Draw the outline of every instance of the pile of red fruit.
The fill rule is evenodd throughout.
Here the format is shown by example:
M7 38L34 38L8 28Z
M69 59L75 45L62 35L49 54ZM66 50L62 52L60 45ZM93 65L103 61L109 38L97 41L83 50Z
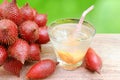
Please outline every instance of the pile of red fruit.
M47 23L47 16L44 14L40 14L34 9L29 6L27 2L23 7L19 8L16 3L16 0L11 0L13 1L9 2L6 0L4 0L2 4L0 6L0 66L3 66L4 69L11 72L16 75L19 76L20 74L20 70L21 70L23 65L25 62L26 61L39 61L40 59L40 52L41 52L40 48L40 44L44 44L48 42L49 41L49 37L48 35L46 23Z

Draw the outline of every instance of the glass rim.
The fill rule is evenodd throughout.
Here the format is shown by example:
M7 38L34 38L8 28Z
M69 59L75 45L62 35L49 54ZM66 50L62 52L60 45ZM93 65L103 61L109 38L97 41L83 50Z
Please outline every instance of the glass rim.
M57 25L63 24L66 23L78 23L79 21L79 19L77 18L60 18L62 19L57 19L49 24L48 28L48 32L51 37L50 30L51 28ZM87 21L84 20L83 22L84 23L82 24L87 26L85 27L92 28L93 32L91 36L92 39L95 35L96 34L96 30L92 24ZM82 40L85 41L91 39L89 38L91 37L87 38L86 40Z

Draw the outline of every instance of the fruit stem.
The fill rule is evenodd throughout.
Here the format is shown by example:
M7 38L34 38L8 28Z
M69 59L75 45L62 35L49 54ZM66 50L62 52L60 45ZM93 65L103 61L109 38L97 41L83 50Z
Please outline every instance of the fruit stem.
M60 64L58 63L60 62L56 62L56 65Z
M34 33L36 30L37 29L33 29L32 32Z
M13 1L11 2L16 4L16 0L11 0Z
M99 74L101 74L99 70L97 70L95 71Z
M25 6L28 6L30 4L26 3Z

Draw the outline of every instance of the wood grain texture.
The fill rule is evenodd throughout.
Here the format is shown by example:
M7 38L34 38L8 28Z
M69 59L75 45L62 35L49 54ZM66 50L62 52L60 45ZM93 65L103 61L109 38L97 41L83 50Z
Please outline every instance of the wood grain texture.
M50 76L44 79L41 80L120 80L120 34L96 34L95 38L94 38L92 43L91 46L97 53L102 59L103 63L103 66L101 70L101 74L93 73L90 72L83 67L81 67L73 71L67 71L58 66L57 67L57 68L53 75ZM22 70L21 73L21 77L19 77L19 78L6 71L2 69L2 66L0 69L0 80L29 80L27 79L26 79L25 75L28 70L31 66L32 64L28 65L25 65ZM56 60L56 57L55 57L53 49L51 44L44 44L46 45L42 45L42 53L41 55L42 59L49 58L55 60Z

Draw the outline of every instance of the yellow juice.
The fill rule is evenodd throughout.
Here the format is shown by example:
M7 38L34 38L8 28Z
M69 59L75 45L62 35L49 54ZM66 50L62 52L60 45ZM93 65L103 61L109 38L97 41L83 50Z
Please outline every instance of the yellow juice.
M60 58L61 59L65 62L69 64L75 64L79 62L81 62L84 57L85 54L83 53L78 52L74 53L72 53L61 51L59 51L57 52Z

